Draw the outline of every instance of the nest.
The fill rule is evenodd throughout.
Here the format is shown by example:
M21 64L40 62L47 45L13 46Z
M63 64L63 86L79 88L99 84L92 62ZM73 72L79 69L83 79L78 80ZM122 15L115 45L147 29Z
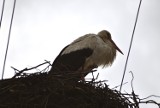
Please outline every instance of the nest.
M0 81L0 108L135 108L134 104L130 102L128 98L127 98L122 94L115 90L110 90L106 84L102 84L102 82L95 82L91 81L87 82L76 82L71 80L71 78L66 77L59 75L49 75L46 73L40 73L38 74L32 74L24 77L8 79Z

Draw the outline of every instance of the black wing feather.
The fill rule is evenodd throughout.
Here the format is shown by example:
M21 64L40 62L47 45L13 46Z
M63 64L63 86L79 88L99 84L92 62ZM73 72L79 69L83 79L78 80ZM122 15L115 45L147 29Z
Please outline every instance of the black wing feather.
M90 56L93 52L93 50L89 48L86 48L74 51L67 54L63 54L62 56L63 51L69 46L69 45L64 48L62 50L53 63L52 66L50 73L57 73L61 72L59 73L72 72L77 71L78 69L84 65L86 58Z

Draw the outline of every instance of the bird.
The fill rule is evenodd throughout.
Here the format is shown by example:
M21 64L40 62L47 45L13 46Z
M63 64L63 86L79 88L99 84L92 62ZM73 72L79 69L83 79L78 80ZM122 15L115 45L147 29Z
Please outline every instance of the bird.
M116 57L116 51L119 51L122 55L123 53L118 47L112 39L111 36L110 32L106 30L102 30L96 34L92 33L86 34L76 39L68 45L61 50L61 51L54 61L52 65L52 67L49 73L50 74L57 74L66 75L69 73L77 75L76 77L79 79L84 79L85 76L94 70L94 69L99 67L100 66L104 67L111 66Z

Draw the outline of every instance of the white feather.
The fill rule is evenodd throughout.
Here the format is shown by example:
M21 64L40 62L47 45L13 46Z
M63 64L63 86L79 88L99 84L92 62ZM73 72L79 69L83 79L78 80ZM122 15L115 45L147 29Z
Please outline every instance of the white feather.
M80 49L89 48L94 49L97 43L97 38L100 38L96 36L98 35L94 34L85 34L87 35L82 36L75 40L63 51L62 55L65 54L67 54L73 51L80 50Z

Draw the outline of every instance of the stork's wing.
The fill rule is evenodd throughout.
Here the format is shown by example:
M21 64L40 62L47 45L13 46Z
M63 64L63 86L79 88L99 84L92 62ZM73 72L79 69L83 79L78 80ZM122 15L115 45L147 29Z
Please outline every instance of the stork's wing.
M87 57L89 57L93 52L93 50L89 48L85 48L78 50L76 50L66 54L61 54L69 47L71 46L69 45L67 46L62 50L53 63L52 66L50 73L57 73L61 72L59 73L70 72L74 72L78 70L79 68L83 67L84 64Z

